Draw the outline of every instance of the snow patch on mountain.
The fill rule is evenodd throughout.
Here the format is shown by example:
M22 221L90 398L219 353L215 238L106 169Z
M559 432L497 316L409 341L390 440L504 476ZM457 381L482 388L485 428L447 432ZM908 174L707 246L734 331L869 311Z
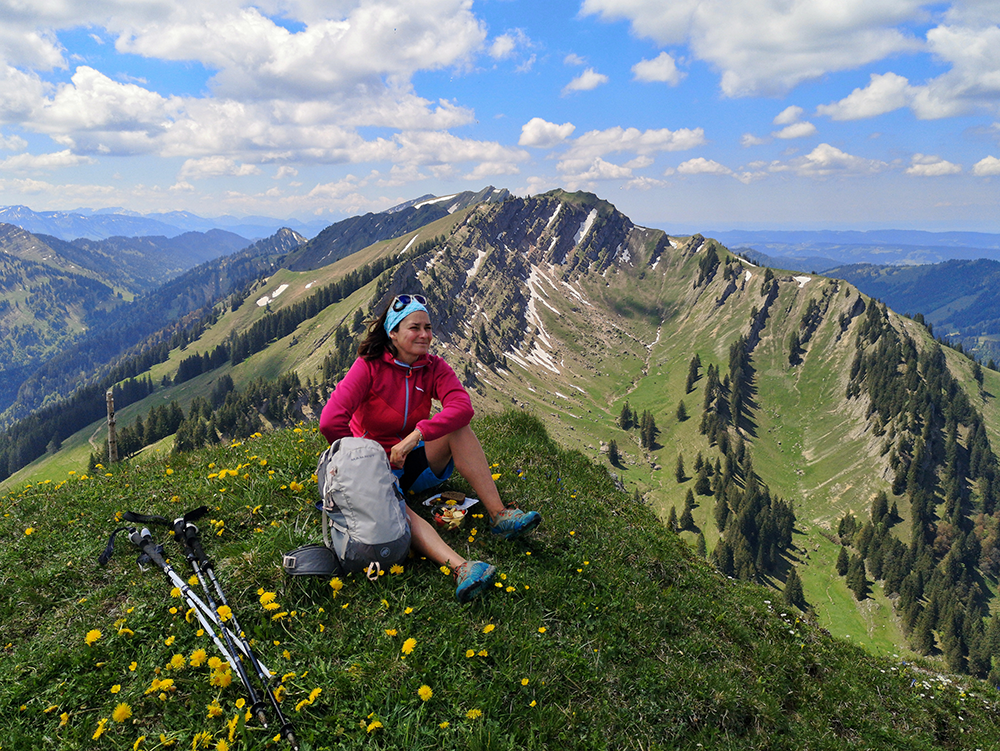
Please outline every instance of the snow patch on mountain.
M467 279L471 280L471 279L479 270L483 261L487 254L487 250L479 250L472 266L467 273Z
M577 245L584 239L596 220L598 214L597 209L592 209L585 220L581 224L574 238L574 244Z
M553 224L557 218L562 208L563 204L559 203L554 211L547 221L545 230L548 230Z

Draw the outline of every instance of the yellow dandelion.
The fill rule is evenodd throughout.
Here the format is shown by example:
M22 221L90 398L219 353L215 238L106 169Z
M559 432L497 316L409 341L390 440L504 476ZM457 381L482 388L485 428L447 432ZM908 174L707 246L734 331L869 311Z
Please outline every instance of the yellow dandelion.
M170 596L174 598L180 598L182 594L180 589L177 587L173 587L170 592Z
M534 707L537 705L537 701L533 699L529 705L529 706L533 708Z
M268 611L276 610L280 609L280 604L276 602L269 602L263 605L264 609Z
M490 633L495 629L495 625L493 624L487 624L482 630L484 634L486 634Z
M140 735L137 739L133 745L133 751L138 751L139 747L146 738L146 735Z
M467 658L471 658L475 656L475 650L469 648L466 652L466 656Z
M501 473L495 473L491 475L491 476L494 481L498 480L501 476Z
M483 657L487 657L489 652L485 649L484 649L478 652L478 656Z
M480 718L482 715L482 711L479 709L470 709L466 714L466 718L473 720Z
M63 727L67 725L69 720L69 716L68 712L64 712L60 714L60 719L59 728Z
M406 640L403 644L401 650L404 655L408 655L412 653L416 645L416 639L411 637Z
M219 617L222 622L226 622L232 618L232 612L231 608L227 605L222 605L217 608L217 612Z
M451 570L447 566L443 565L440 567L440 571L446 576L451 574Z
M119 693L121 689L121 685L120 684L116 684L111 687L110 692L110 693L115 694Z
M88 646L92 645L102 637L102 632L97 629L93 629L88 631L85 637L85 641Z
M220 738L216 746L216 751L229 751L229 745L225 738Z
M394 575L404 573L404 567L399 564L394 564L389 568L390 574Z
M99 721L96 729L92 736L93 740L99 739L104 732L107 722L107 718L101 718Z
M396 629L386 629L385 632L388 636L393 637L394 637L398 634Z
M208 667L213 670L218 670L222 666L222 662L220 658L216 656L212 656L212 657L208 659Z
M412 607L408 607L404 609L404 614L410 614L413 612L413 608Z
M319 696L322 692L321 688L317 687L317 688L312 689L309 695L308 700L310 704L314 702Z
M210 685L223 688L227 688L231 685L232 679L232 674L228 669L224 671L221 670L213 672L210 678Z
M366 730L369 734L383 727L382 723L378 720L374 720L369 724L367 725Z
M177 636L171 635L163 642L167 646L171 646L174 642Z
M33 527L29 527L24 530L24 534L28 536L29 536L34 533L35 529Z
M547 628L543 626L538 628L538 633L542 634L546 633Z
M213 718L218 717L222 715L223 711L217 700L213 700L210 704L207 705L207 718Z
M334 577L334 578L330 580L329 585L333 590L335 596L341 591L344 585L342 581L338 577Z
M199 648L193 651L189 659L189 662L192 667L199 667L204 664L207 658L207 652L203 649Z
M168 747L173 746L176 742L176 738L168 737L165 734L161 733L159 738L161 746Z
M276 592L263 592L259 598L261 605L265 606L269 604L274 602L276 598Z
M418 690L418 695L422 701L427 702L433 695L433 691L430 687L426 685L422 685Z
M121 723L128 719L132 716L132 710L129 704L123 702L118 704L112 712L112 718L116 723Z
M527 686L529 683L529 679L527 678L522 678L521 683L522 686Z
M448 721L444 721L440 723L439 724L439 728L443 729L447 729L449 727L450 723Z
M288 611L282 611L271 616L272 621L277 621L281 620L288 615Z
M186 665L186 661L183 655L179 654L174 654L171 659L167 666L170 669L175 670L179 670L183 669Z

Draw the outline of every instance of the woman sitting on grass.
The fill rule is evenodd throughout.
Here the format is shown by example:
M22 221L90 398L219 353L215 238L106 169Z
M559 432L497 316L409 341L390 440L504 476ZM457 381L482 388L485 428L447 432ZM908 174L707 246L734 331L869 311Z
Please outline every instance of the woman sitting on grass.
M446 481L455 469L467 480L489 514L492 533L511 540L537 527L542 520L538 512L504 508L481 445L470 424L473 413L470 397L452 368L440 357L428 353L433 333L425 297L418 295L397 295L378 319L372 322L358 349L358 358L330 397L321 414L320 430L329 442L351 435L373 439L382 445L404 492L420 493ZM464 603L488 589L496 575L496 567L481 561L468 561L449 546L429 522L407 507L413 548L434 562L452 567L457 584L456 598ZM430 418L431 399L441 402L441 411Z

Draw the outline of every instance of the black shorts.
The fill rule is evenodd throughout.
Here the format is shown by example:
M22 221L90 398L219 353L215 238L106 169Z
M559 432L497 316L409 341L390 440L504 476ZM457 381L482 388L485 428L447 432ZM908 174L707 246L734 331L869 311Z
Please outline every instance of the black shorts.
M454 462L452 458L440 476L436 475L430 467L426 456L425 445L421 442L407 456L402 470L393 469L393 473L398 477L401 489L405 492L417 493L434 487L446 481L452 475L454 468Z

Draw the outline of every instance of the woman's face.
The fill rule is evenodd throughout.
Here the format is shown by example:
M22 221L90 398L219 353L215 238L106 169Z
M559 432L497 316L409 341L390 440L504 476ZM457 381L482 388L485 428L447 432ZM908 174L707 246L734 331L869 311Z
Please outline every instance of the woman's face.
M390 338L396 349L396 357L402 362L413 364L419 357L428 353L430 344L433 337L431 323L426 311L416 311L403 319L395 330L389 334Z

